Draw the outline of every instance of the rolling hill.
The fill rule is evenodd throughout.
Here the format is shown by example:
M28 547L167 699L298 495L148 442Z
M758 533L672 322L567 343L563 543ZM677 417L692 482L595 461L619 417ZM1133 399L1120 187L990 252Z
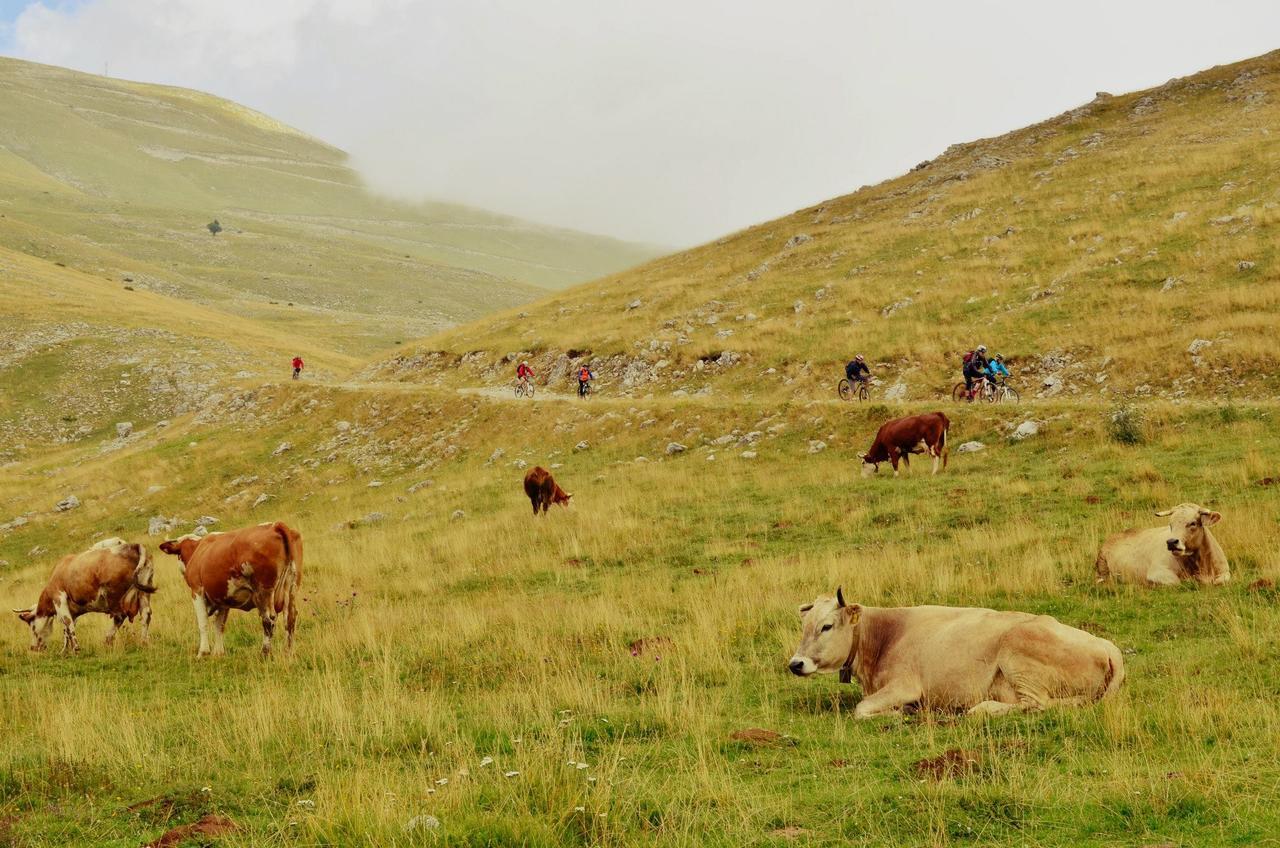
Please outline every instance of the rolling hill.
M654 256L656 250L441 203L410 205L379 198L365 189L343 152L240 105L195 91L116 80L0 57L0 246L113 280L217 306L225 311L325 337L333 349L364 354L534 297L541 291L597 277ZM204 227L215 218L226 228L215 238Z
M1280 52L1124 95L1104 94L1062 115L1000 137L956 145L903 175L708 244L434 337L375 370L382 377L453 384L507 380L510 357L526 356L557 385L565 386L575 363L589 360L610 390L631 395L724 392L800 398L831 392L845 360L863 351L891 399L944 396L957 377L960 354L981 342L1006 355L1025 394L1103 397L1152 394L1175 398L1206 393L1270 396L1280 393L1274 334L1280 303L1277 239L1280 216Z
M212 819L234 845L986 846L1259 845L1280 830L1280 654L1278 418L1269 332L1275 321L1273 56L1136 95L1109 97L1019 134L956 148L908 175L706 246L416 343L404 356L367 363L276 321L262 321L0 247L0 404L17 418L0 425L0 604L29 606L59 557L113 534L149 544L192 530L285 520L307 538L297 646L263 660L255 616L231 613L227 656L197 661L191 600L175 559L157 553L152 644L141 646L133 623L107 648L105 615L80 619L80 655L32 654L27 629L11 618L0 639L0 845L153 845ZM786 667L801 632L796 607L838 587L860 604L976 606L1045 614L1114 642L1124 655L1125 686L1103 702L987 718L926 709L854 722L859 685L795 678ZM978 336L1005 351L1045 396L1016 405L947 404L954 450L944 473L860 478L857 458L887 416L936 409L958 351ZM1214 532L1232 561L1229 585L1156 589L1094 582L1099 541L1124 526L1155 526L1152 511L1190 500L1222 513ZM607 385L587 402L541 390L532 402L496 389L523 348L557 390L574 360L593 360ZM839 362L856 345L903 399L847 405L829 391ZM539 464L574 494L570 507L533 519L520 480ZM302 344L320 379L271 380L269 363ZM122 436L96 404L95 385L147 423ZM43 441L28 420L54 420L56 441ZM1131 399L1123 430L1111 413L1116 395Z

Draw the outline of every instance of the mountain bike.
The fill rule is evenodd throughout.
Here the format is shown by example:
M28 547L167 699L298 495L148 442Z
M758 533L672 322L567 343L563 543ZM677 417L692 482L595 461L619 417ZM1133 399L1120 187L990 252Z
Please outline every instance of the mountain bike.
M1007 384L1005 380L1001 379L993 385L990 381L983 380L984 384L981 397L990 403L1020 403L1020 396L1017 390Z
M857 381L858 385L856 390L850 380L846 378L842 378L839 382L837 388L838 396L843 400L851 402L856 396L859 401L867 401L869 397L869 390L866 381Z
M580 380L578 391L578 398L585 398L593 393L593 381L581 382Z
M531 381L518 379L514 385L514 393L516 398L524 397L533 398L535 394L535 388Z

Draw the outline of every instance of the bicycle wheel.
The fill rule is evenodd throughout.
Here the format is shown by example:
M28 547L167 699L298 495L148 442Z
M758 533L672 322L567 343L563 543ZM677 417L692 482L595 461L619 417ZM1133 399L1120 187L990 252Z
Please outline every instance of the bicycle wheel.
M960 382L954 385L952 393L952 399L956 402L963 402L967 400L967 390L964 382Z
M1003 402L1016 404L1020 403L1020 396L1017 390L1012 387L1006 386L1003 389L1001 400Z
M533 399L535 392L535 388L532 383L528 383L525 387L525 394L527 398Z
M869 391L867 386L864 382L860 387L858 393L859 400L864 402L869 399Z
M513 388L515 397L517 398L521 397L523 393L523 389L521 384L518 381Z
M840 398L845 401L850 401L852 398L852 387L848 379L841 379L838 384L837 391Z

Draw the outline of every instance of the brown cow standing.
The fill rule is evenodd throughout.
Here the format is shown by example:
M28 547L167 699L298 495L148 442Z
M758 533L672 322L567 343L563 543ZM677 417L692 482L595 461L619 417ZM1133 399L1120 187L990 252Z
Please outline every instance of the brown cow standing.
M568 506L573 493L565 493L555 481L552 475L545 469L537 465L526 474L523 484L525 493L531 501L534 515L538 515L540 509L545 514L552 503Z
M162 543L160 550L179 557L184 578L191 590L200 639L199 656L210 654L208 623L213 620L213 654L225 654L224 629L230 609L258 610L263 628L263 655L269 655L277 614L284 613L288 647L292 647L297 618L295 596L302 579L303 548L301 535L283 523L277 522L226 532L211 533L203 537L191 535Z
M894 477L898 476L899 459L909 469L909 454L914 453L927 453L933 457L933 475L938 472L940 458L942 467L946 467L949 451L947 445L948 419L941 411L891 420L881 426L869 451L863 455L863 477L876 473L880 462L890 461L894 469Z
M75 630L75 619L88 612L99 612L111 616L112 626L105 638L105 645L111 645L118 629L125 622L141 615L142 643L148 643L151 615L150 594L155 592L153 562L144 545L126 543L116 537L98 542L86 552L64 557L54 569L37 602L29 610L13 610L32 630L32 650L43 650L55 618L63 623L64 631L63 651L79 651Z

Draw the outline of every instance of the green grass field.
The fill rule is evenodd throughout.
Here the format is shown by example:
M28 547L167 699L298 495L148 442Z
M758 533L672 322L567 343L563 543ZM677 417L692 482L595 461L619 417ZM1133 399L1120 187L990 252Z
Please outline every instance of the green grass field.
M28 652L29 631L13 617L0 639L0 846L137 846L216 813L236 830L193 840L228 846L1136 846L1280 846L1280 649L1276 365L1276 112L1280 59L1273 55L1110 100L1007 136L960 147L908 175L705 246L411 343L415 309L369 328L385 290L354 311L353 268L394 266L382 229L344 242L341 256L296 236L297 215L322 242L333 233L305 204L224 239L189 234L202 212L160 238L150 211L107 220L94 199L0 148L0 178L18 181L30 202L17 222L0 204L0 603L27 608L58 557L111 534L144 541L152 517L176 518L174 536L207 514L223 529L283 519L307 538L297 647L262 660L257 621L234 615L225 658L197 660L195 617L174 559L158 555L153 644L142 649L128 627L113 650L101 647L106 621L82 618L79 656ZM1090 706L989 719L932 713L854 723L858 686L792 677L785 666L800 636L797 606L837 588L864 605L958 604L1045 613L1115 641L1129 675L1118 697ZM1214 531L1232 562L1229 586L1164 590L1094 584L1094 555L1109 532L1159 523L1153 512L1190 500L1223 512ZM943 474L860 479L858 458L887 417L942 408L952 417L952 464ZM962 351L980 339L1009 355L1026 400L1019 406L944 404ZM519 482L534 463L553 469L574 503L535 521ZM883 381L864 405L835 401L839 364L862 349ZM239 115L245 133L200 156L238 156L278 131L266 118ZM540 373L538 401L507 398L514 358L526 354ZM580 361L600 371L598 394L585 403L558 396ZM270 252L288 273L253 283L243 270ZM293 350L312 364L298 384L274 376ZM95 228L73 238L62 223L86 211ZM128 291L111 256L128 256L137 284ZM122 414L137 418L135 436L112 440ZM1041 432L1020 442L1008 435L1027 419ZM186 113L188 93L166 93L166 107ZM486 288L485 278L457 281L460 295ZM162 181L146 204L184 189ZM53 505L74 493L83 506L61 513ZM1110 421L1119 409L1134 423L1121 434ZM214 167L197 158L173 179ZM319 151L309 169L340 167ZM1037 400L1049 375L1064 388Z
M131 845L214 811L240 824L224 845L769 845L1263 845L1277 832L1277 595L1249 584L1278 577L1275 486L1264 485L1279 430L1272 404L1150 406L1138 447L1109 440L1103 408L1089 404L954 410L953 444L979 438L988 450L957 456L943 475L859 480L856 457L887 410L820 403L774 406L686 401L508 402L433 392L379 393L284 385L255 393L259 423L247 443L243 424L175 428L108 459L55 457L21 468L0 493L5 508L41 507L29 525L0 541L0 555L19 563L30 547L77 548L106 533L141 538L148 516L215 514L225 526L286 519L307 536L302 626L294 655L261 660L256 620L233 616L227 658L196 661L194 620L174 562L161 557L152 646L99 646L105 623L82 618L80 656L29 655L19 621L0 632L0 700L7 746L0 761L0 815L9 844ZM1129 678L1119 698L1085 708L987 720L932 714L854 724L857 685L793 678L784 667L798 637L797 605L837 587L866 605L942 603L1044 612L1113 640L1127 653ZM1223 511L1218 531L1236 579L1224 589L1155 591L1094 585L1092 561L1102 536L1127 524L1155 525L1150 512L1189 499ZM575 503L534 522L520 487L519 460L555 468ZM2 601L14 607L31 603L50 559L11 572ZM1039 437L1013 444L1003 433L1028 414L1048 422ZM228 482L257 474L245 491L278 496L254 511ZM750 448L709 444L732 431L765 433ZM46 512L65 488L86 502L72 514ZM782 734L764 745L729 738L748 727ZM403 830L414 815L437 817L439 830ZM338 525L377 511L384 520L354 529ZM55 465L59 489L32 493ZM690 450L667 457L671 440ZM812 438L831 446L810 455Z

